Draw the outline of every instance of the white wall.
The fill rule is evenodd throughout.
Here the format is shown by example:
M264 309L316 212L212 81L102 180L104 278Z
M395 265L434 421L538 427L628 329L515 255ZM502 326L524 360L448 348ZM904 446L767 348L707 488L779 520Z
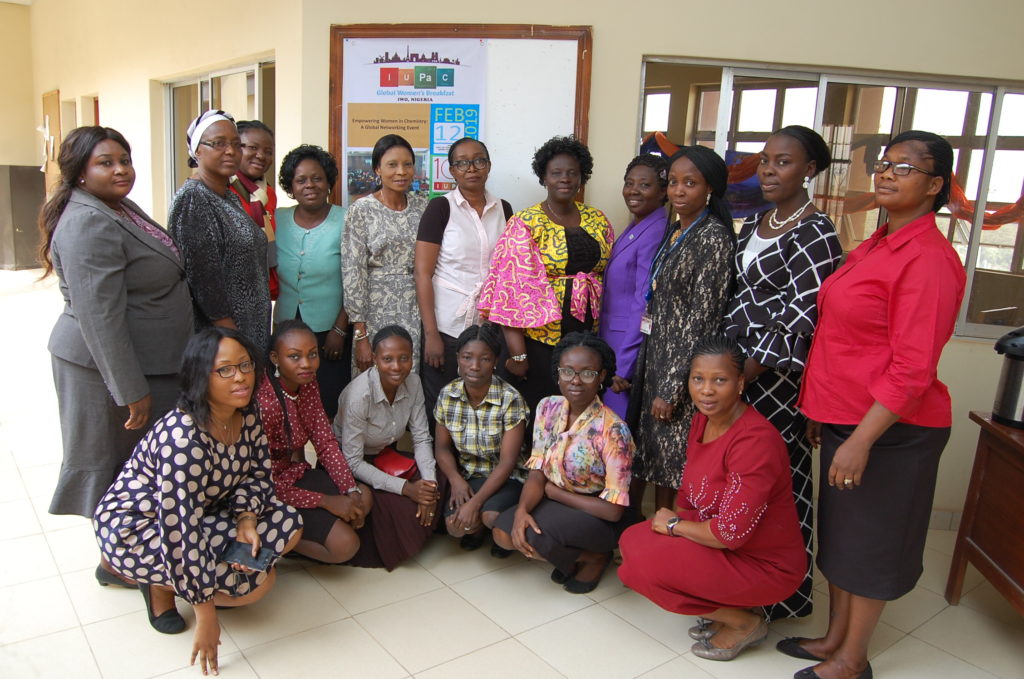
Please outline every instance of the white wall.
M28 67L32 57L30 42L30 9L26 6L0 2L0 94L0 165L41 165L43 160L42 153L42 136L35 131L36 110L42 110L41 98L35 96L32 78L32 69Z

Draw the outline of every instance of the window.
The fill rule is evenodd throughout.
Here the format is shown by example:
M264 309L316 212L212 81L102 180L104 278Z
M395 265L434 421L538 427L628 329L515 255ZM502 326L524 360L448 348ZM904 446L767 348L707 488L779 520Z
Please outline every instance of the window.
M218 108L229 113L237 120L259 119L274 130L274 62L268 62L199 76L186 80L167 84L171 128L168 132L171 151L169 179L172 184L169 189L172 194L191 174L192 170L188 166L188 155L186 143L186 131L191 121L202 111Z
M658 91L646 93L644 99L643 130L645 134L649 132L666 131L669 125L669 116L672 93Z
M911 77L818 73L799 68L783 71L713 64L721 68L721 82L713 85L692 83L686 93L693 103L686 125L694 142L717 149L731 165L740 163L746 155L759 151L772 130L793 123L817 129L830 145L834 162L828 170L817 177L813 185L816 202L833 218L846 252L856 247L886 221L886 214L875 204L872 165L893 135L908 129L923 129L943 135L954 149L954 193L960 196L938 214L938 227L959 254L968 274L968 286L956 334L980 337L999 337L1010 327L1024 325L1024 149L1024 90L971 83L916 80ZM752 195L747 208L761 200L755 183L752 187L734 184L738 196ZM703 59L677 60L681 70L714 65Z

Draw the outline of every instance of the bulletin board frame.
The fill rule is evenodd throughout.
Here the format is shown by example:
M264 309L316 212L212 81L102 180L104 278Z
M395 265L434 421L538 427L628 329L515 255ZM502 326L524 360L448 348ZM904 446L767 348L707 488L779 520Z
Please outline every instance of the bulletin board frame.
M588 133L591 84L592 42L592 28L588 26L561 26L526 24L411 24L366 24L332 25L330 35L329 104L329 121L328 140L329 150L335 158L341 159L345 151L342 147L344 54L344 42L346 38L396 38L401 39L438 38L553 40L575 41L577 46L575 94L575 108L573 118L573 135L586 144ZM331 195L332 203L341 204L341 186L336 186Z

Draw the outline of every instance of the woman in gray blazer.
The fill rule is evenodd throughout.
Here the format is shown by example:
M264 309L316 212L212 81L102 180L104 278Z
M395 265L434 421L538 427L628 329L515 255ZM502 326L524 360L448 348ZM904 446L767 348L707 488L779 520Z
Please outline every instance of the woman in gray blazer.
M147 428L175 405L179 361L193 327L192 305L179 253L166 232L126 197L136 180L128 142L115 129L93 126L74 129L62 143L59 159L61 180L52 197L41 209L39 224L42 240L39 256L47 274L56 273L66 305L48 340L59 407L64 454L58 485L48 511L54 514L78 514L89 518ZM100 584L123 584L102 561L96 572Z

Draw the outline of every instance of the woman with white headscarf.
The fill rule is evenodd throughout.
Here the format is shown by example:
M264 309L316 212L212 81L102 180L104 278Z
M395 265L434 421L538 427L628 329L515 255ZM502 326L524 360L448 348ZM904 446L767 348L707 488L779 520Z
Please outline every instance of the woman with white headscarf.
M168 229L181 253L194 304L197 327L213 325L237 329L262 351L266 351L269 339L271 306L268 284L267 239L263 231L245 211L236 195L228 189L231 178L238 170L241 159L241 142L232 117L223 111L206 111L191 123L186 134L191 166L197 168L194 178L187 179L174 197L168 217Z

